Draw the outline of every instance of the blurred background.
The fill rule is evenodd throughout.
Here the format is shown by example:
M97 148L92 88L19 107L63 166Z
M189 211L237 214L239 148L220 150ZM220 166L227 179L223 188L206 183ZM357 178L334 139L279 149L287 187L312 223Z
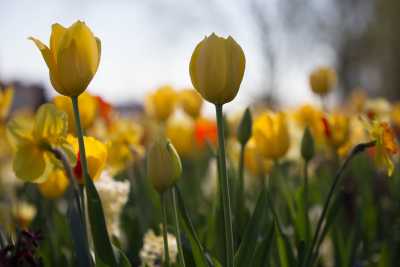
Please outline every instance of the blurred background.
M48 71L37 48L26 38L34 36L48 43L52 23L58 22L68 26L78 19L84 20L102 41L102 58L99 70L90 86L90 91L101 96L117 105L129 106L143 101L146 93L164 84L170 84L178 89L191 86L188 67L191 54L195 46L204 36L214 32L223 36L232 35L243 48L247 58L246 71L241 91L231 107L243 106L256 101L279 102L290 105L316 100L308 88L308 75L317 65L330 65L337 69L339 80L338 89L329 101L335 101L347 96L354 88L364 88L371 96L385 96L392 100L400 97L400 32L398 11L400 7L400 0L263 0L197 1L162 0L130 1L72 0L57 1L51 0L34 1L28 0L1 0L0 5L0 80L3 85L14 84L17 96L15 105L36 105L53 94L48 76Z

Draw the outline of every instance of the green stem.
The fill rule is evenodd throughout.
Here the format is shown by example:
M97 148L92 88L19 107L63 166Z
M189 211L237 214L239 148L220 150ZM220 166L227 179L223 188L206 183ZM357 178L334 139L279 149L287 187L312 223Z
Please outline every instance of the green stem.
M224 215L225 234L225 238L226 244L225 243L226 253L226 259L227 267L232 267L234 264L234 249L232 219L229 188L229 183L227 175L226 163L226 159L224 139L224 125L222 109L222 104L216 104L216 113L218 133L218 157L220 169L220 184L222 196L223 211Z
M238 185L236 199L237 199L236 206L237 211L236 216L239 229L243 229L244 225L244 213L243 215L244 209L244 191L245 193L244 184L244 161L245 145L241 145L240 152L239 161L239 165L238 176L239 174L238 181Z
M71 98L72 102L75 121L75 124L79 146L80 161L84 178L86 179L90 179L88 171L88 167L86 157L85 147L84 143L83 132L81 125L80 118L80 114L78 104L78 98L79 97L75 96Z
M331 186L323 207L322 213L318 221L317 225L310 248L307 253L305 259L304 266L308 267L311 266L314 253L318 253L318 251L314 251L319 238L322 225L328 211L329 206L334 193L342 175L347 166L354 156L362 152L366 149L375 145L375 141L359 144L355 146L351 152L342 164L336 174L332 185Z
M163 235L164 247L165 267L169 267L170 266L169 251L168 245L167 226L167 218L166 203L167 193L165 192L161 194L160 193L160 198L162 210L162 225L163 225L162 229Z
M306 238L307 244L308 244L310 237L310 223L308 214L309 208L309 195L308 172L308 165L309 161L305 159L304 164L304 208L304 213L306 225Z
M174 215L175 219L176 235L177 235L176 238L178 246L179 255L180 259L180 264L182 267L186 267L185 262L182 244L181 240L181 235L179 223L178 212L176 197L176 190L175 185L172 189L172 196Z

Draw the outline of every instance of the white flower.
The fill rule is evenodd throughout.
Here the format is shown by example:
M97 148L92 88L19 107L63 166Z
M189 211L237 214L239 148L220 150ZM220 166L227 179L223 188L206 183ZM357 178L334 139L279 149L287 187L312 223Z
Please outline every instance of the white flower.
M148 230L144 237L143 246L140 252L140 257L142 262L142 266L155 267L163 266L161 265L164 260L164 250L163 235L156 235L152 230ZM167 233L168 245L168 249L170 262L175 264L178 251L176 239L174 235Z
M117 181L112 178L107 172L103 172L99 180L94 183L98 192L99 193L103 208L108 231L110 235L113 235L119 238L121 237L120 226L119 227L120 220L120 216L123 206L127 203L130 190L130 185L129 181Z

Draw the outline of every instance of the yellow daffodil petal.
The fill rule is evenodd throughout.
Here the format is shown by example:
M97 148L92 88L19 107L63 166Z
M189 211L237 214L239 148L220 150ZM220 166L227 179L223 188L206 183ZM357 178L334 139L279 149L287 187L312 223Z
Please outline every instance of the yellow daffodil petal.
M47 142L51 144L55 144L59 143L60 139L66 136L68 128L67 116L65 112L58 110L54 104L49 104L49 103L41 106L37 112L35 118L35 123L33 131L33 135L35 139L39 141L43 141Z
M16 152L13 164L13 168L15 173L17 177L26 181L34 181L41 177L45 171L46 167L45 157L43 152L34 144L26 144L19 147Z
M11 120L7 123L7 127L6 134L8 140L12 147L16 148L18 145L30 142L32 141L33 120L31 118L24 116L16 116Z
M1 93L0 100L0 119L4 120L8 115L9 112L12 105L13 100L14 96L14 90L12 87L8 87Z

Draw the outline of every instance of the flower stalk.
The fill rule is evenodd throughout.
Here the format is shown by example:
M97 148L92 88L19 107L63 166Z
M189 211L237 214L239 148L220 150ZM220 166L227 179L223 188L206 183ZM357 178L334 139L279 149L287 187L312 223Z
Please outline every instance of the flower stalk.
M224 137L224 125L222 108L222 104L216 104L216 113L218 133L218 148L219 172L219 179L220 187L222 195L222 199L224 219L225 233L226 263L228 267L234 266L233 262L234 260L234 251L232 218L229 187L229 183L227 175L226 163L226 159Z
M177 206L177 202L176 198L177 198L176 194L177 194L175 186L171 188L173 206L175 223L176 231L176 237L178 248L179 256L180 260L180 264L182 267L186 267L185 262L182 244L181 233L179 223L178 210Z
M162 211L162 223L163 227L162 227L164 246L164 263L166 267L169 267L170 265L169 252L168 242L167 229L167 217L166 204L167 194L168 193L164 192L160 194L160 198Z

